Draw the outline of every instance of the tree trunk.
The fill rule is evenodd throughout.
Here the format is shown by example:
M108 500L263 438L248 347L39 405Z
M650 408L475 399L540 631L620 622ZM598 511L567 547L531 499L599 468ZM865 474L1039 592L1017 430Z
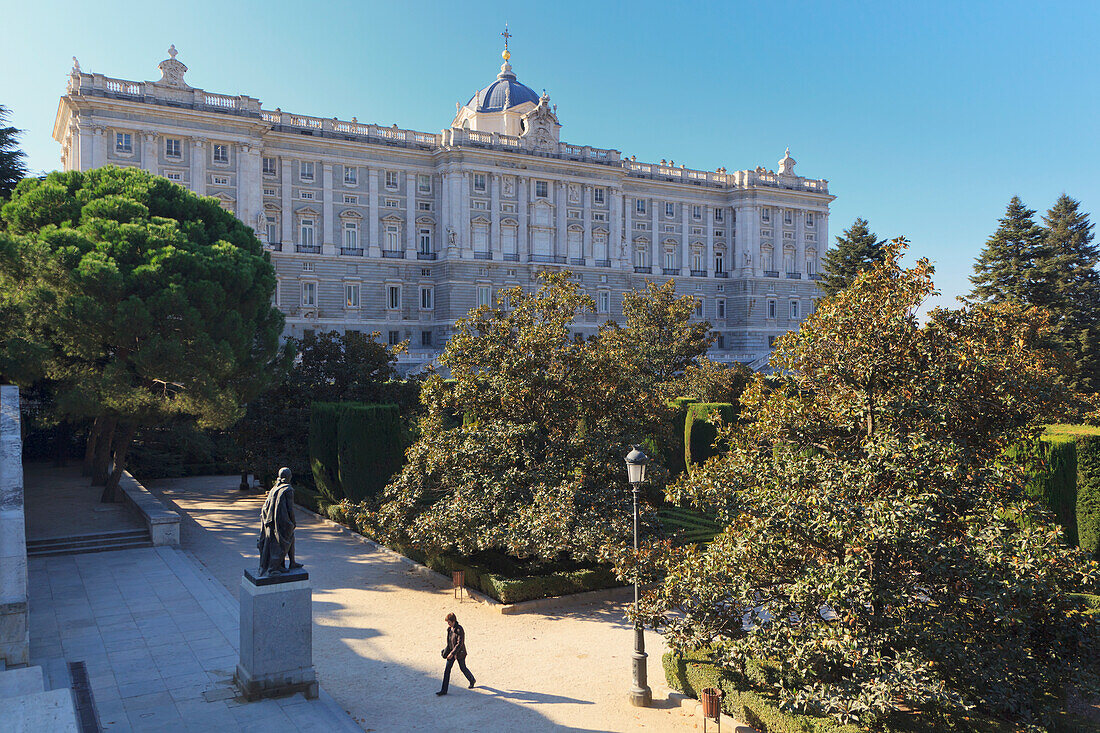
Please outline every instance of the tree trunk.
M105 419L101 417L96 417L89 431L82 468L82 475L88 477L92 476L95 462L96 446L100 431L104 423Z
M126 465L126 456L133 439L137 427L130 423L122 423L115 431L111 442L114 455L113 469L110 473L100 500L107 503L122 501L122 493L119 488L119 482Z
M113 437L116 431L117 418L109 417L103 419L103 424L100 429L96 442L92 475L92 485L105 485L109 477L110 459Z
M72 427L67 419L59 423L55 431L54 462L54 467L65 467L68 456L68 450L71 445Z

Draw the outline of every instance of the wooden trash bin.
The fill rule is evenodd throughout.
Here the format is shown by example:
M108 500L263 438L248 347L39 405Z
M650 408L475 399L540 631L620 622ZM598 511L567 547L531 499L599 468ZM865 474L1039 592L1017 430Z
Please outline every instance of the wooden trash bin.
M452 580L455 597L461 600L463 590L465 586L464 574L465 576L464 570L456 570L452 572Z
M721 701L724 694L719 688L708 687L703 689L701 695L704 717L704 731L706 730L706 719L712 719L717 722L719 733L721 729Z

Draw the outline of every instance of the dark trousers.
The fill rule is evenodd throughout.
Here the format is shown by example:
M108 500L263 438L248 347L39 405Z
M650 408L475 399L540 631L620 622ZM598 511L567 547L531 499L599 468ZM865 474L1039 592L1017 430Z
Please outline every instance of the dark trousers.
M457 659L459 667L462 672L472 685L476 679L468 669L465 662L465 657L456 657L454 658L448 658L441 688L444 693L448 690L450 676L452 667Z

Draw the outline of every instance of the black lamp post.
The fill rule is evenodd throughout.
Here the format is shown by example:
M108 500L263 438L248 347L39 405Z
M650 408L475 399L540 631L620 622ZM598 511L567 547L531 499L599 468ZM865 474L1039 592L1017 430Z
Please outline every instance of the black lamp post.
M651 705L652 694L647 682L647 656L644 645L644 630L638 615L639 606L638 569L636 565L634 584L635 644L633 656L633 688L631 692L631 702L634 706L647 707ZM638 497L639 485L645 480L646 468L649 458L635 446L625 458L629 482L632 488L633 500L634 548L636 555L638 550Z

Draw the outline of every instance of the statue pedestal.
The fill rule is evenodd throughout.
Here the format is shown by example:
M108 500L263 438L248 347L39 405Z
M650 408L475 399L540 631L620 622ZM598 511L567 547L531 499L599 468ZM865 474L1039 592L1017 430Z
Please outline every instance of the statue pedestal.
M233 681L246 699L252 702L263 698L287 696L302 691L309 700L318 696L318 685L312 662L312 596L308 572L298 569L281 575L258 577L246 569L240 588L240 655Z

